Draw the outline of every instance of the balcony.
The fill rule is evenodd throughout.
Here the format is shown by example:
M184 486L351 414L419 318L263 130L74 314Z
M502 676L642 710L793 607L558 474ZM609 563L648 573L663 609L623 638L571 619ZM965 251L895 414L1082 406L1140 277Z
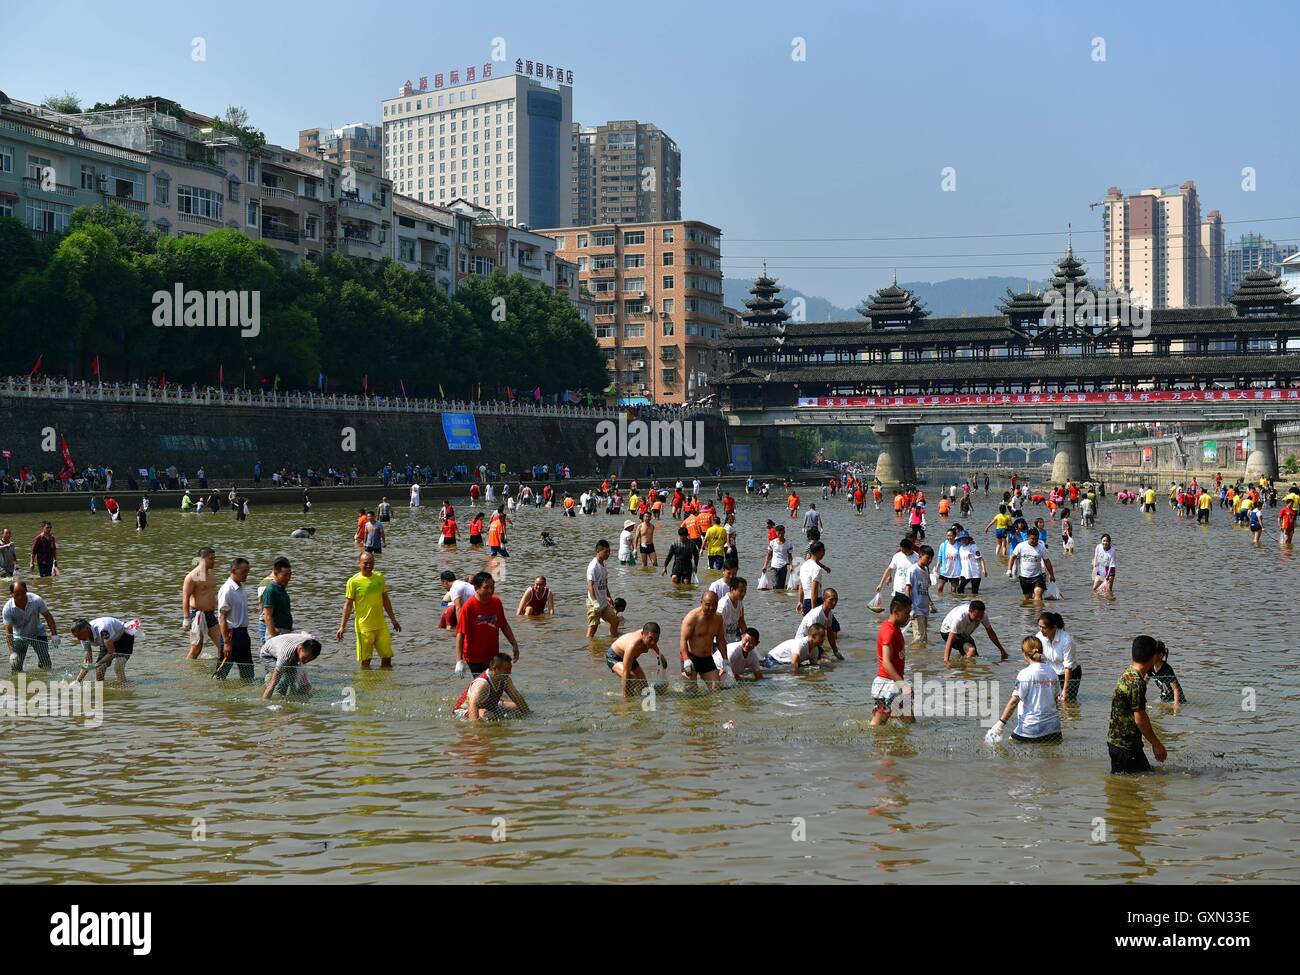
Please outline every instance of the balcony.
M222 222L218 219L209 218L198 214L186 213L183 212L178 214L178 219L182 222L202 225L207 227L216 228L223 226Z
M339 238L339 245L340 249L353 255L371 258L376 256L380 249L380 245L365 238L344 236Z
M298 194L292 191L275 186L265 185L259 186L264 199L275 199L284 200L288 202L296 202L298 198Z
M340 206L346 209L356 210L369 214L377 214L382 213L384 208L375 203L363 201L359 199L345 196L340 198L338 202Z
M678 358L678 349L675 347L662 347L660 350L660 359L664 362L675 362Z
M148 211L148 206L145 202L128 197L114 196L107 196L106 201L122 206L129 212L147 219Z
M262 231L262 238L284 241L296 244L300 242L300 235L298 231L282 226L264 224Z
M43 188L43 180L38 178L28 177L24 177L23 182L24 188L29 191L36 191L55 195L59 195L71 197L75 195L76 191L76 187L57 183L48 189Z

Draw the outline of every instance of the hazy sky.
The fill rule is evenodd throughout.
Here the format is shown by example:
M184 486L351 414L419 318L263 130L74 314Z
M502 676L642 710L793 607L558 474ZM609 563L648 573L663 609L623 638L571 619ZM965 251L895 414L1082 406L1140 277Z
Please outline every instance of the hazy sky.
M241 104L272 141L295 147L299 128L379 120L379 102L407 80L490 60L493 37L505 38L507 55L562 65L575 71L574 118L586 125L623 117L655 122L677 141L683 152L683 215L721 226L727 275L752 277L764 256L784 283L848 306L889 279L893 267L905 281L1002 274L1040 278L1064 247L1067 222L1075 226L1076 251L1099 263L1101 211L1088 209L1114 183L1126 192L1195 179L1204 211L1220 209L1230 239L1249 229L1288 241L1300 239L1297 108L1284 100L1283 45L1296 46L1296 20L1280 7L1236 7L1210 2L971 3L659 2L652 5L535 3L383 5L226 0L187 12L188 2L161 7L53 2L8 5L0 90L27 101L72 89L85 103L155 93L208 113ZM944 167L955 168L956 191L940 189ZM190 58L195 36L206 40L206 61ZM1244 167L1255 169L1256 190L1242 190ZM792 59L796 37L806 44L806 61ZM1094 38L1104 38L1104 61L1094 60Z

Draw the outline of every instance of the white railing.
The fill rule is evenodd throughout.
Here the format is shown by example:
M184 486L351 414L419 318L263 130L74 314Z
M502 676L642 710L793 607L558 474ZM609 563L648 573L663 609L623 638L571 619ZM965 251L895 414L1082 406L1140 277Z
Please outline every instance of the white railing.
M537 415L592 418L615 418L626 411L609 406L496 401L464 401L437 399L325 394L319 392L184 386L141 386L133 384L72 382L61 379L32 380L11 377L0 382L0 396L95 402L226 407L270 407L301 410L419 413L470 412L480 415ZM659 407L660 411L698 415L721 415L717 408L695 407Z

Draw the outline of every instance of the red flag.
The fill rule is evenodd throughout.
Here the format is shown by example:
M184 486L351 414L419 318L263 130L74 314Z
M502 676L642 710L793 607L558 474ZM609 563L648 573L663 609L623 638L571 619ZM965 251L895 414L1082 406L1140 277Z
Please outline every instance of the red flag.
M536 401L540 403L541 401L541 394L540 387L535 387L532 393L532 398Z
M218 380L219 387L224 385L224 369L223 365L219 365Z
M67 441L65 436L61 435L60 438L63 458L66 470L75 471L75 466L72 459Z
M507 385L505 388L506 393L509 401L513 402L515 398L515 395L511 388Z
M92 374L97 377L100 375L100 364L98 355L96 353L92 365Z
M167 385L165 374L160 376L160 385L161 389L165 390Z
M368 374L363 376L362 385L364 392L368 393Z
M29 374L29 376L34 376L38 371L39 373L43 360L43 354L40 354Z

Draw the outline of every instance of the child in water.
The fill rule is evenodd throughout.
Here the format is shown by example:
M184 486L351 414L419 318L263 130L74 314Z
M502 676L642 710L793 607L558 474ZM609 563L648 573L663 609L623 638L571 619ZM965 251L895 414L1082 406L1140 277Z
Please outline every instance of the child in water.
M1168 663L1169 651L1164 642L1157 642L1157 655L1158 665L1152 671L1150 676L1160 688L1160 698L1162 702L1171 702L1176 705L1188 703L1173 667Z

